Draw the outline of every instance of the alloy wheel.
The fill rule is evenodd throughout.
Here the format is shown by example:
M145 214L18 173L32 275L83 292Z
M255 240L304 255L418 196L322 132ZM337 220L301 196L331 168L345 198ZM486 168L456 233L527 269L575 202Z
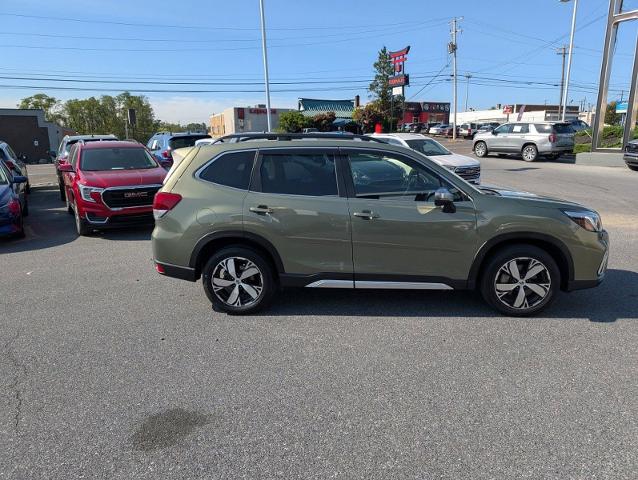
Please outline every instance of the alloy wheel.
M482 157L484 156L486 151L486 147L484 143L478 143L475 148L475 152L477 156Z
M264 282L262 273L258 267L251 261L243 257L227 257L222 260L215 266L211 279L212 289L217 298L227 305L235 307L243 307L251 305L258 301L263 292Z
M549 295L551 284L551 276L547 267L536 259L528 257L519 257L508 261L498 271L494 280L495 293L500 302L513 309L520 310L530 309L540 304Z
M535 147L530 145L524 148L522 154L524 160L527 161L533 161L536 159L537 155L537 151Z

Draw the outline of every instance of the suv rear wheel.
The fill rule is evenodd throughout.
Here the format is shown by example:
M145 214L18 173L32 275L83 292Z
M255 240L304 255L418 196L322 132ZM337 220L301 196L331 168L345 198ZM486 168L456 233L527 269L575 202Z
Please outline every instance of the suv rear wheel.
M537 147L533 144L529 144L524 146L522 152L522 159L528 162L532 162L536 160L538 156L538 151Z
M483 272L480 286L483 298L495 309L505 314L513 316L526 316L534 314L549 306L555 297L560 285L560 272L555 261L546 251L531 245L516 245L501 250L489 261Z
M244 247L228 247L217 252L207 262L203 270L203 283L206 294L216 310L234 314L251 314L267 306L271 301L275 291L275 281L273 269L268 261L255 251Z

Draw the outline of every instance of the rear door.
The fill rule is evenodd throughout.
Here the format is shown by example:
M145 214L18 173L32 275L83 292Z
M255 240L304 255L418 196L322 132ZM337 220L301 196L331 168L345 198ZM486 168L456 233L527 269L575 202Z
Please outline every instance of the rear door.
M251 190L245 199L243 210L244 228L246 232L257 235L269 241L277 251L282 260L288 283L295 281L301 286L323 279L339 280L352 282L352 255L350 231L350 219L345 191L341 177L337 175L339 159L338 149L304 148L273 148L260 150L251 185Z
M529 125L525 123L516 123L511 125L511 132L507 136L507 141L508 149L513 152L521 152L523 145L528 139L529 129Z
M439 283L454 286L467 280L477 246L476 215L472 200L434 171L410 157L392 152L376 151L368 149L341 149L348 159L346 182L349 186L349 204L351 213L354 271L356 288L392 287L415 288L427 288L426 284ZM456 197L454 213L444 213L441 208L434 205L434 192L441 187L448 188ZM374 282L390 282L385 286Z

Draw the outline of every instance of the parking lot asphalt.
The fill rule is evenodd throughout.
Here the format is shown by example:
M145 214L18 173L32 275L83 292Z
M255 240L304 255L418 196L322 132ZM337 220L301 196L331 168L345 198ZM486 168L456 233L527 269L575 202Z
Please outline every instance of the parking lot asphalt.
M583 478L636 479L638 464L638 175L630 170L490 157L482 160L484 183L508 186L582 202L598 210L611 236L612 250L607 278L599 288L562 295L541 317L522 319L497 316L473 293L319 291L289 290L267 312L257 316L235 317L213 312L200 285L161 277L152 270L149 229L116 231L79 238L54 186L55 177L51 165L33 166L30 174L40 176L32 193L26 240L0 241L0 384L0 479L136 478L265 478L422 479ZM459 153L468 153L468 141L450 146Z

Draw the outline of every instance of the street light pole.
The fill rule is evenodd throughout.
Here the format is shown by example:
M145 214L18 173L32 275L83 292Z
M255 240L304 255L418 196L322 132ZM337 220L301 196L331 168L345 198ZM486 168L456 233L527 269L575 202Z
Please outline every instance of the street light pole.
M563 108L561 121L565 121L566 117L566 113L568 100L568 94L571 70L572 63L572 59L574 44L575 27L577 15L578 4L578 0L574 0L571 28L569 49L566 75L562 101ZM561 2L566 3L571 0L560 0Z
M262 35L262 46L264 70L265 92L266 92L267 124L268 132L272 132L271 113L270 91L269 82L268 60L267 55L266 29L265 25L264 0L260 0L261 31Z

